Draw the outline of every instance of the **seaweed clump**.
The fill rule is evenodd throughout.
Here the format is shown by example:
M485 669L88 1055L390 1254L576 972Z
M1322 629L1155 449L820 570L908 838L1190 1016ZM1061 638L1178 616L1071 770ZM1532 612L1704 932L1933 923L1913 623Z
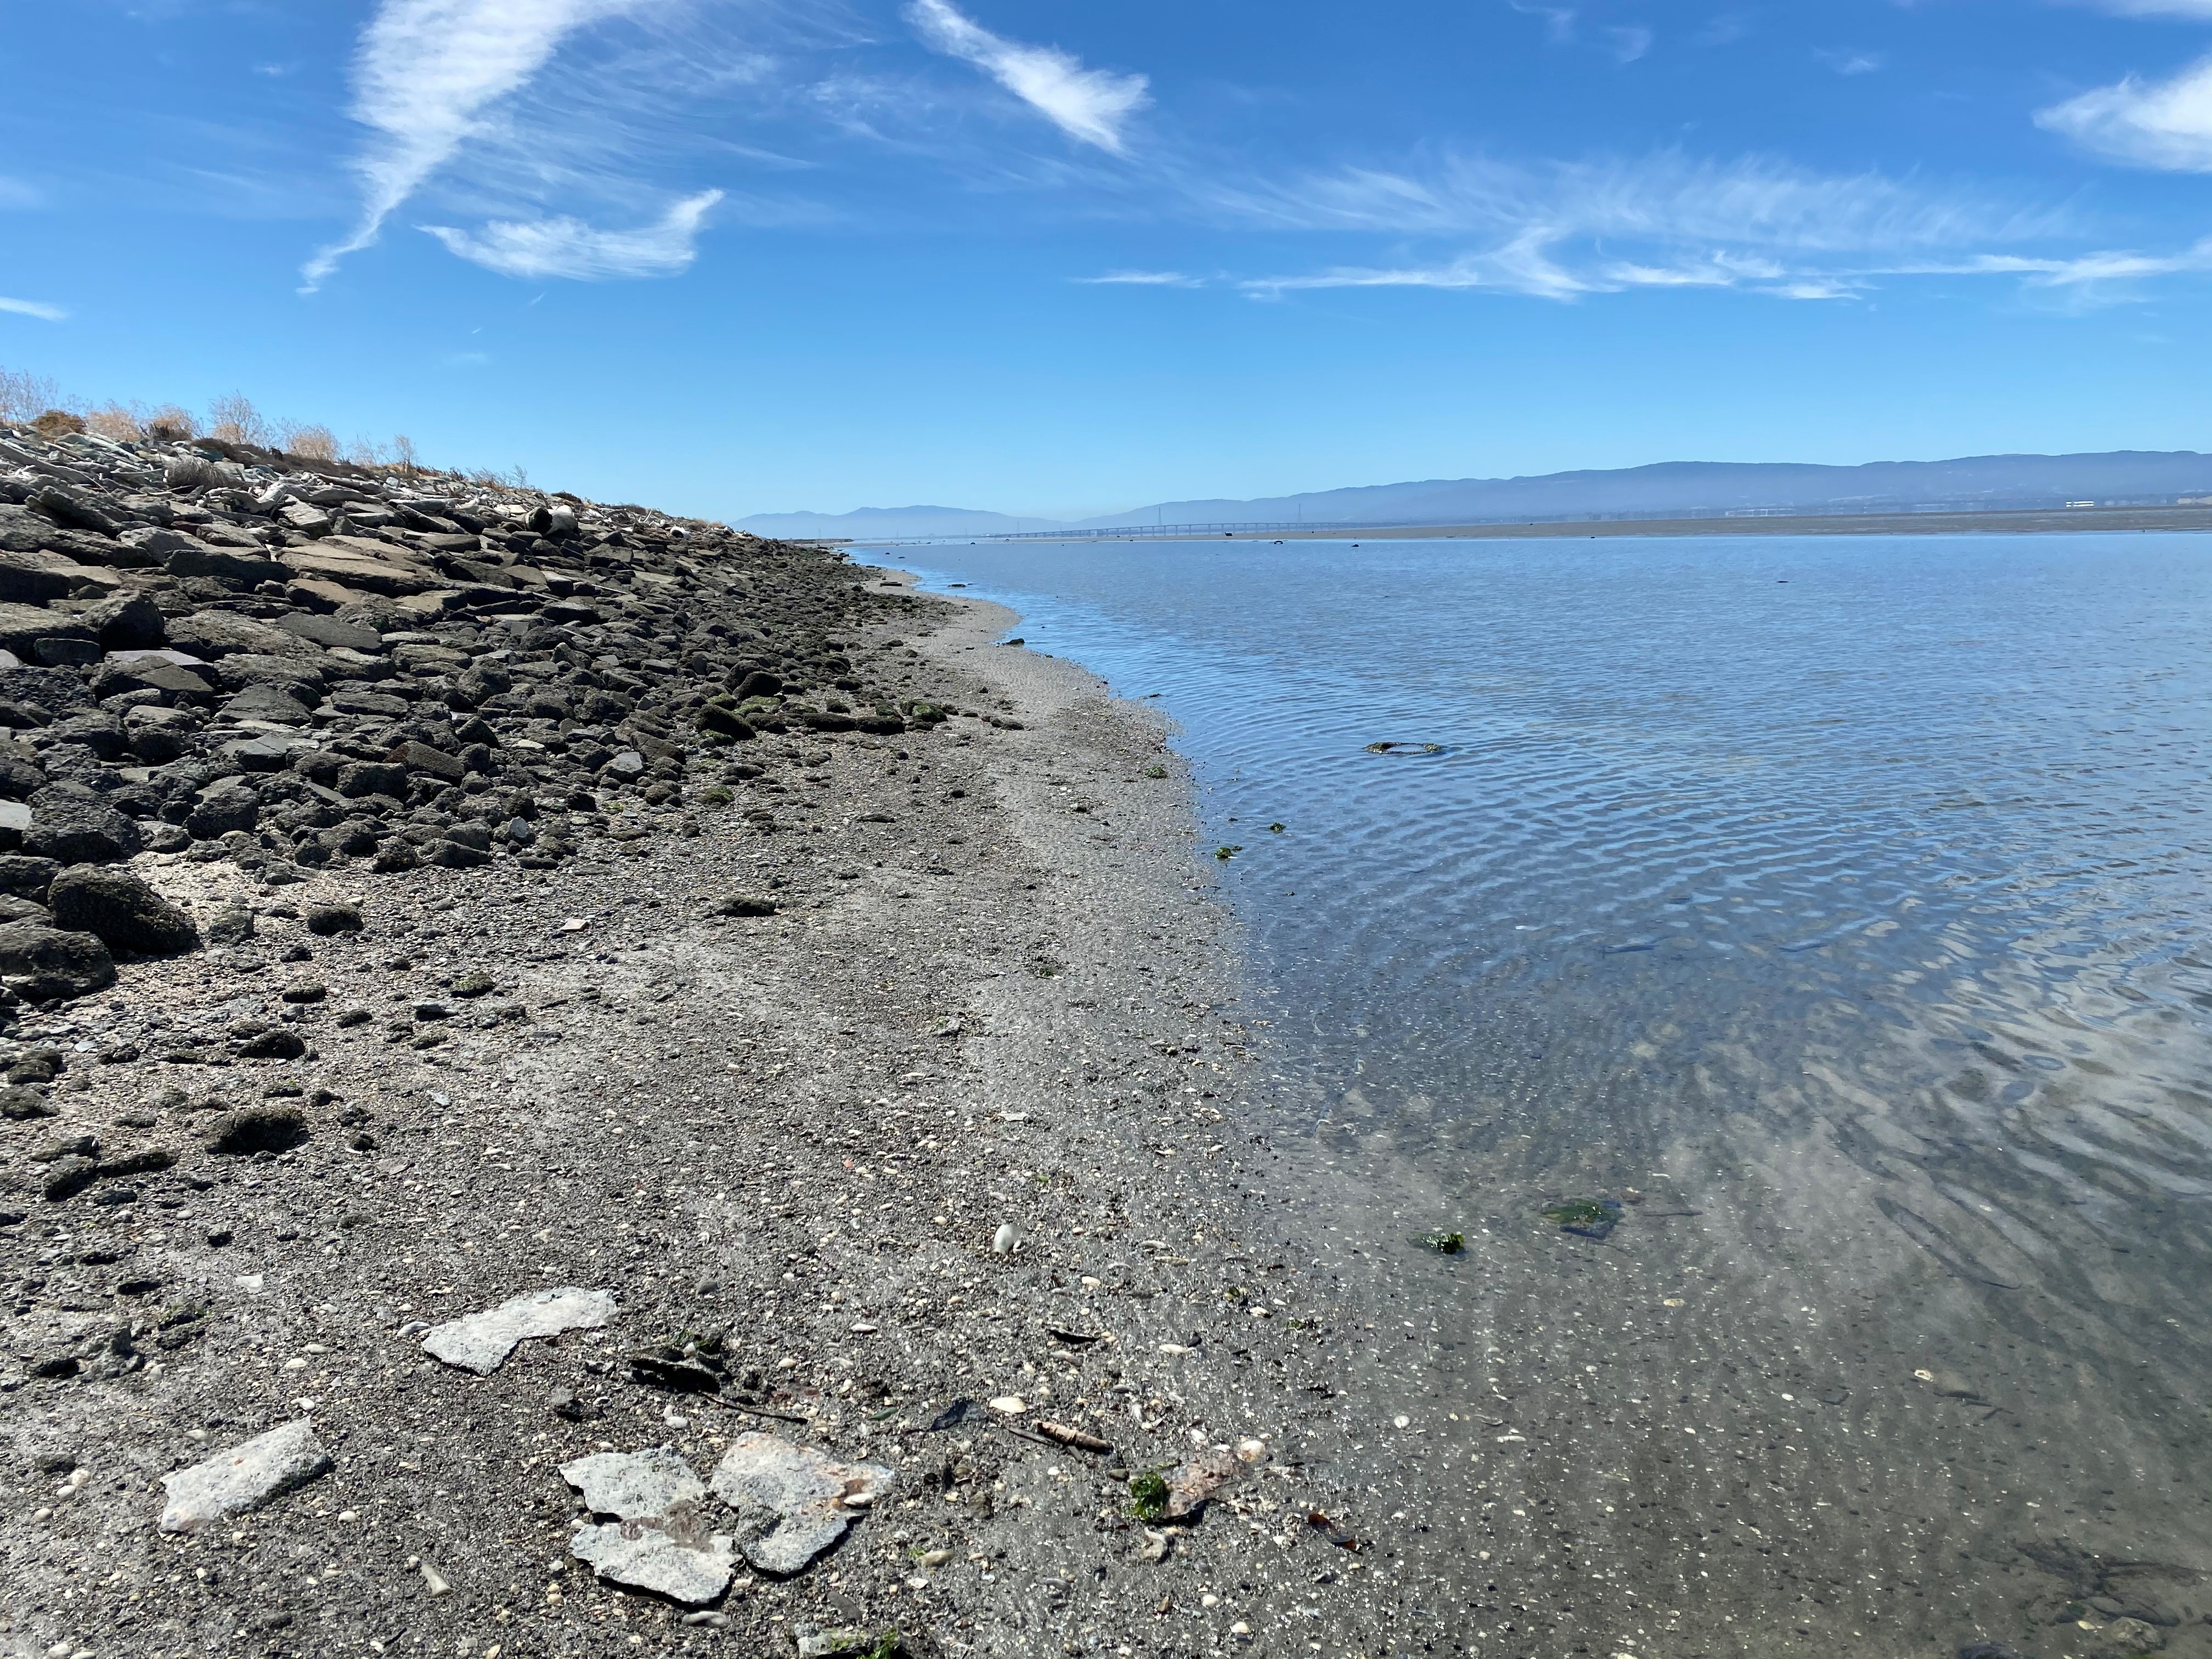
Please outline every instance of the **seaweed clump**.
M1422 1247L1442 1255L1458 1255L1465 1249L1464 1234L1457 1231L1437 1229L1418 1235L1417 1241Z
M1128 1483L1132 1499L1132 1513L1136 1519L1149 1522L1158 1522L1165 1517L1171 1494L1164 1466L1144 1470L1132 1476Z

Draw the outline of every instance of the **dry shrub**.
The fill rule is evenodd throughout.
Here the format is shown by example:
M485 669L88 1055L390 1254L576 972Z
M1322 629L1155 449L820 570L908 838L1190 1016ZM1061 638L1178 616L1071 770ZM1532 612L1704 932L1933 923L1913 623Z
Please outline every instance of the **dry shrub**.
M385 465L385 453L383 446L366 435L357 434L346 447L343 459L349 464L364 468L375 468Z
M69 434L80 434L85 432L87 423L82 416L60 408L49 408L40 414L31 423L33 430L51 440Z
M411 475L420 472L422 469L415 445L411 438L404 433L395 434L391 443L392 464L397 468Z
M0 422L15 423L27 421L40 411L61 405L64 400L58 386L52 380L27 372L0 368Z
M197 435L198 422L191 412L177 405L170 404L159 407L145 416L142 423L147 437L157 441L173 442L188 441Z
M88 411L85 417L87 429L95 435L120 443L137 443L143 440L145 434L139 420L132 410L112 402Z
M165 470L164 481L170 489L177 490L191 490L212 487L225 481L216 464L205 456L195 452L185 453L169 461Z
M268 422L242 393L234 393L216 399L209 408L208 435L226 442L267 448L274 435Z
M277 447L289 454L308 459L330 462L338 459L339 447L336 436L328 428L318 424L286 422L278 431Z

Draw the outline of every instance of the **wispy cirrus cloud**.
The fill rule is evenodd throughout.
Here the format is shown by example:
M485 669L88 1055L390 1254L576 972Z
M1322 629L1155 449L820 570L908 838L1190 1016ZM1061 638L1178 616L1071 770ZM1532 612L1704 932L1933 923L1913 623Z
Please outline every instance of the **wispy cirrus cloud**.
M301 272L310 290L329 276L344 257L374 244L389 216L452 160L476 132L488 108L520 90L544 67L565 39L586 25L639 7L645 0L381 0L359 44L353 70L354 117L374 133L370 146L355 164L364 186L361 214L349 236L318 252Z
M1538 230L1553 240L1602 237L1648 239L1726 246L1835 250L1959 246L2057 234L2072 228L2065 212L2002 200L1970 187L1942 187L1872 173L1831 175L1763 156L1712 162L1668 150L1647 156L1522 163L1477 155L1447 155L1417 169L1349 168L1326 173L1205 186L1204 199L1227 215L1278 228L1380 231L1403 234L1492 234L1510 240Z
M1259 299L1323 289L1420 289L1510 294L1563 301L1638 289L1735 289L1792 300L1850 300L1888 279L1919 276L2011 276L2029 289L2063 292L2076 306L2131 298L2150 279L2212 269L2212 238L2176 253L2110 250L2068 257L1997 251L2081 237L2069 210L2005 199L1982 191L1869 173L1825 175L1768 159L1704 163L1673 152L1644 158L1530 165L1462 156L1420 170L1358 170L1223 192L1218 199L1228 210L1280 228L1382 232L1477 242L1435 257L1249 278L1234 285Z
M2168 17L2188 19L2212 19L2212 0L2084 0L2096 9L2123 16Z
M1122 270L1069 279L1076 283L1089 285L1118 285L1186 288L1206 286L1207 279L1175 271Z
M2145 82L2132 76L2092 90L2038 112L2037 124L2106 157L2138 167L2175 172L2212 172L2212 58L2205 58L2165 82ZM2206 4L2203 14L2212 17L2212 3Z
M1030 46L1008 40L981 27L945 0L911 0L904 14L921 40L933 50L974 64L1074 138L1118 155L1126 150L1125 127L1133 113L1149 104L1147 76L1084 68L1079 59L1056 47Z
M559 277L586 281L673 275L690 266L696 256L696 238L709 210L723 198L723 192L714 189L683 199L653 224L627 230L604 230L567 215L533 221L494 221L476 233L439 225L422 227L456 255L504 276L529 278Z
M66 319L70 313L65 308L48 303L0 296L0 313L22 315L49 322L59 322Z

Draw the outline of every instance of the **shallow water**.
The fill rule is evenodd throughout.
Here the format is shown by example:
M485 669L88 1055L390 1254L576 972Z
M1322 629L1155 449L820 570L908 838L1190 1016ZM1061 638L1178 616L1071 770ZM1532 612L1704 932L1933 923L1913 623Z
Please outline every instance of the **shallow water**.
M1573 1635L1668 1653L1889 1632L1938 1651L1984 1633L2056 1655L2124 1639L2052 1621L2087 1595L2161 1616L2169 1652L2197 1652L2212 1542L2205 1359L2212 1183L2212 537L2165 536L1018 545L901 550L897 562L1017 609L1029 644L1091 666L1125 696L1158 696L1179 726L1240 919L1300 1217L1341 1319L1379 1325L1374 1373L1437 1438L1395 1459L1389 1479L1453 1507L1427 1541L1436 1576L1475 1598L1441 1623L1470 1650L1575 1651ZM1558 1233L1538 1213L1559 1198L1614 1198L1626 1218L1602 1243ZM1467 1232L1462 1258L1424 1257L1407 1234L1436 1224ZM1376 741L1440 744L1431 754L1372 754ZM1474 1562L1504 1586L1484 1613Z

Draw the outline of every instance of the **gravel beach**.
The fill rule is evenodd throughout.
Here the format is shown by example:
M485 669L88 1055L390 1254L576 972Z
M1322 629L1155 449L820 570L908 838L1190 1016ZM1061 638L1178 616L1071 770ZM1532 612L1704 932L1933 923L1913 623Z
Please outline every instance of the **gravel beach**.
M1234 1113L1249 1059L1233 1005L1233 943L1194 848L1188 786L1157 722L1070 666L999 643L1006 613L911 597L902 576L630 508L288 469L283 457L136 453L15 433L6 523L18 665L0 669L19 775L9 963L0 1423L0 1650L10 1654L1188 1653L1362 1645L1393 1620L1392 1554L1323 1483L1338 1432L1328 1309L1269 1214L1270 1150ZM63 889L88 872L107 885L68 914Z

